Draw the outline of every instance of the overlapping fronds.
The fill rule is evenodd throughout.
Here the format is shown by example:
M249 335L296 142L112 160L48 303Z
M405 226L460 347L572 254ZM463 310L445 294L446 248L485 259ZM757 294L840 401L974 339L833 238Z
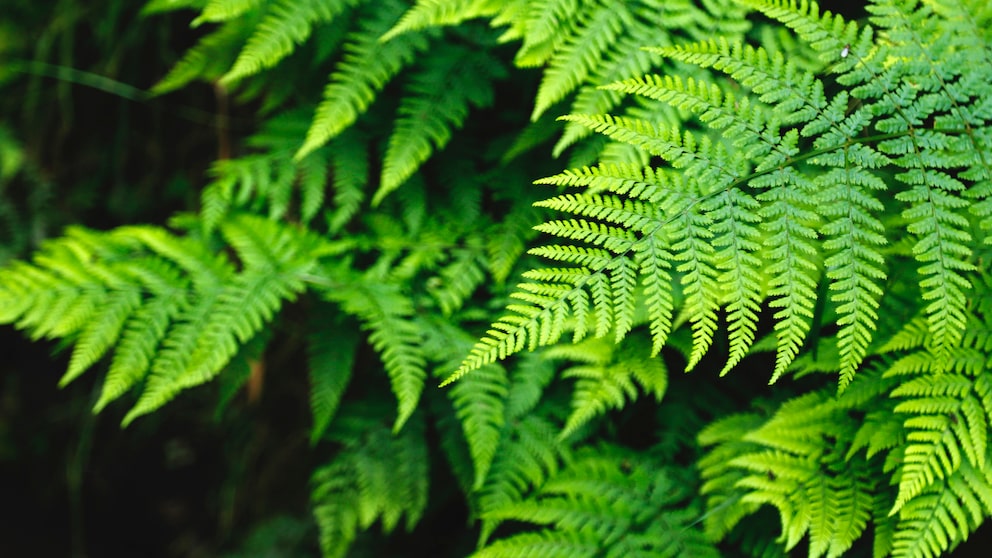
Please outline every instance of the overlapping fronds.
M140 385L140 398L125 419L126 423L163 405L182 390L206 382L221 372L238 349L271 321L284 302L294 298L307 287L307 278L321 258L336 250L317 236L257 217L236 216L219 224L221 235L238 259L211 252L203 240L192 235L178 236L158 227L125 227L105 234L75 228L37 254L32 263L18 263L3 271L3 321L13 323L39 337L61 337L76 341L62 384L70 382L111 352L110 365L96 411Z
M269 119L261 131L247 139L246 144L254 153L237 158L216 161L211 172L215 178L203 189L201 213L205 227L212 229L232 208L253 209L260 213L265 212L274 221L291 215L304 224L309 223L325 205L325 197L329 179L329 172L333 172L335 183L341 182L348 185L335 189L335 198L354 197L352 182L359 179L364 187L365 177L356 178L349 176L344 164L326 149L316 151L299 160L292 158L309 123L310 115L300 110ZM348 199L341 204L333 204L343 208L355 203ZM348 216L354 213L354 208L349 208ZM361 164L359 160L350 165Z
M541 531L521 533L494 541L472 555L477 558L490 558L524 556L586 556L591 557L655 556L664 557L695 556L720 556L719 552L692 523L698 513L684 502L690 493L677 471L660 469L649 460L617 447L603 446L581 453L567 466L551 477L529 498L486 511L484 518L501 521L512 520L546 527Z
M959 55L959 47L949 37L970 24L939 11L880 3L873 11L881 43L869 27L859 28L811 5L754 2L757 7L791 27L828 61L840 89L785 59L782 55L721 40L652 49L661 56L725 74L733 83L651 75L620 81L607 89L661 101L692 114L706 129L698 132L660 122L609 115L572 115L565 118L666 161L671 167L599 166L570 171L539 182L582 189L547 201L548 206L577 216L545 223L539 229L566 241L534 252L572 267L529 272L506 316L496 323L452 378L516 351L557 342L570 314L581 323L590 312L598 318L597 337L612 328L623 337L631 281L649 292L656 346L663 344L670 327L672 288L680 286L682 310L691 320L694 343L689 368L698 363L715 337L720 308L725 314L730 345L724 373L741 360L753 345L762 305L773 307L778 344L774 380L784 373L808 338L818 297L817 283L827 281L840 358L840 388L846 388L867 355L879 320L878 309L888 276L888 236L908 236L916 242L907 253L920 264L920 290L927 305L930 336L939 355L963 335L975 240L970 230L972 198L985 198L988 118L970 114L986 107L988 68L975 69L963 62L946 69L944 53ZM902 221L882 221L893 194L902 211ZM988 44L971 41L972 56L987 55Z
M341 414L326 435L340 445L339 453L327 464L313 471L311 498L320 535L321 549L325 557L342 557L346 555L357 534L368 529L378 521L384 533L389 533L402 521L405 528L410 531L426 510L429 482L428 457L423 416L414 415L400 434L395 434L380 419L389 406L373 404Z

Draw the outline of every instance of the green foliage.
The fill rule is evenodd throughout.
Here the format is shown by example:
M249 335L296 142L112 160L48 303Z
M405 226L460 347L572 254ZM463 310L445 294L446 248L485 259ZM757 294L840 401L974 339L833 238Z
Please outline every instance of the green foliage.
M200 2L149 2L145 15L181 9L204 34L151 90L161 95L203 80L239 105L257 109L257 129L240 134L230 157L213 163L194 212L179 215L169 228L130 224L101 233L78 226L0 271L0 321L72 348L63 386L92 369L106 370L95 411L120 398L136 398L124 424L156 410L186 389L221 378L220 407L229 406L255 363L295 349L305 374L315 456L310 498L324 556L346 556L374 546L366 531L389 541L400 524L414 535L436 528L472 556L718 556L721 550L748 556L783 556L802 545L810 556L938 556L957 548L992 515L990 333L992 192L991 11L980 0L873 1L859 22L822 11L815 3L778 0L637 1L577 0L212 0ZM0 187L33 169L17 138L0 127ZM447 506L468 510L465 525L437 519ZM569 171L547 158L567 154ZM673 365L693 374L670 376Z

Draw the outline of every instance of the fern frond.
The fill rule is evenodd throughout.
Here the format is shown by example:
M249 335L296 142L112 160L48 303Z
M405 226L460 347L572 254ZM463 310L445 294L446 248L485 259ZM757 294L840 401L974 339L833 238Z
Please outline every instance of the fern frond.
M220 79L221 83L230 84L275 65L294 50L296 45L301 43L309 37L313 26L330 21L359 0L275 0L265 8L264 15L244 45L233 65Z
M505 70L498 61L486 52L452 45L444 50L436 50L423 57L413 75L398 109L398 117L386 149L379 189L371 201L375 206L389 193L397 188L425 162L435 150L441 150L450 139L453 129L460 127L468 114L470 107L485 108L493 102L493 81L505 76Z
M473 489L478 490L483 487L497 453L504 423L504 403L507 399L509 384L506 371L498 365L490 365L479 370L464 382L460 382L451 387L450 397L462 426L472 459L474 474Z
M892 555L899 558L914 556L933 558L943 555L957 544L963 541L982 524L992 511L992 477L987 470L976 468L965 462L954 475L929 487L926 491L909 502L899 512L898 528L893 536Z
M381 41L388 41L401 34L413 31L418 31L431 27L454 26L470 19L494 15L498 12L498 3L491 0L417 0L416 4L408 9L397 23L381 37Z
M30 304L14 303L3 317L38 335L61 336L76 344L62 384L70 382L113 349L109 371L95 409L100 409L146 379L137 403L125 417L124 423L161 406L181 391L215 377L243 345L271 319L282 303L304 290L306 278L319 257L332 253L322 239L263 219L243 216L222 223L223 236L239 257L243 270L237 271L227 255L212 252L203 240L192 236L179 237L156 227L123 227L105 234L74 229L39 254L33 265L23 263L12 268L19 275L6 282L0 298L13 296Z
M221 225L223 235L237 253L244 267L242 272L221 282L219 278L202 290L196 305L181 323L177 323L162 342L163 347L152 366L146 387L138 401L124 419L125 425L142 415L159 408L181 391L208 381L218 374L238 350L239 345L247 342L269 322L285 300L292 300L306 288L305 278L314 270L317 258L326 247L321 239L261 218L244 216ZM167 251L174 252L177 247L155 234Z
M507 539L501 539L472 554L470 558L580 558L584 557L593 558L601 555L601 550L594 536L575 531L568 531L562 532L549 529L533 533L522 533Z
M313 423L310 434L310 442L313 446L321 439L336 413L353 374L353 366L358 343L357 335L346 327L329 328L326 324L319 323L315 316L312 320L313 327L308 338L307 352L310 383L310 396L311 412Z
M201 11L200 15L192 22L192 26L195 27L207 22L216 23L230 20L248 13L262 5L265 0L207 0Z
M614 351L614 345L602 337L586 340L576 345L553 347L544 352L546 359L566 358L577 363L562 371L561 378L576 378L572 401L572 410L560 435L564 440L595 417L604 414L611 409L621 409L638 397L637 383L659 402L667 389L667 370L662 359L651 356L648 350L632 339L625 345Z
M912 375L892 391L892 396L902 398L893 411L910 416L904 419L907 437L903 460L898 473L899 491L891 513L896 513L935 482L951 477L965 462L978 469L985 468L992 403L991 383L984 370L985 357L982 351L971 348L959 348L950 352L946 362L923 350L912 353L893 363L886 375L902 377ZM943 374L935 374L935 367L948 371Z
M483 516L489 511L505 508L523 500L531 488L540 486L560 469L562 461L569 456L568 447L561 443L557 435L559 428L541 416L532 414L520 418L512 423L512 427L503 429L500 444L492 463L487 478L478 493L478 509ZM501 521L483 519L480 537L480 547L491 536Z
M370 276L367 281L358 278L353 284L336 286L324 292L327 298L341 304L343 310L361 320L363 329L369 330L369 342L379 355L391 382L393 391L398 401L397 417L393 428L399 432L407 420L416 411L426 376L427 359L421 347L422 335L417 324L409 318L413 313L413 305L409 298L400 293L396 285L384 283L378 278Z
M552 105L579 86L602 59L606 51L618 38L626 25L630 24L632 17L625 4L598 5L592 14L584 14L586 19L580 21L580 27L552 57L546 70L537 94L531 119L536 120Z
M416 53L426 47L427 42L425 36L418 32L406 33L388 42L382 43L379 38L394 25L406 8L406 4L398 0L384 0L366 8L371 13L359 19L358 29L352 32L344 48L344 55L332 74L323 94L324 99L318 107L303 144L296 154L297 160L325 144L355 122L374 100L378 92L404 67L412 62Z
M680 509L687 492L673 474L616 447L604 446L585 452L540 487L530 499L488 512L488 516L494 519L519 521L554 526L536 537L530 533L517 535L498 541L479 552L475 556L505 556L520 551L529 552L536 541L580 541L578 548L569 543L562 546L573 552L597 551L592 555L614 557L637 555L672 557L690 555L697 556L718 556L717 552L688 522L694 515ZM547 545L546 551L555 554L553 543Z
M248 38L258 18L258 12L250 12L244 19L231 21L221 25L218 29L203 37L194 47L190 48L163 78L151 88L152 95L161 95L178 89L198 79L210 81L217 79L226 72L235 59L235 54Z
M396 435L383 425L375 413L385 411L384 406L373 404L373 408L342 414L328 435L342 444L343 449L333 460L313 473L311 499L317 524L321 533L321 545L324 556L344 557L358 531L368 529L377 520L381 521L383 530L388 533L405 517L405 528L409 531L417 524L426 507L428 486L428 458L423 419L418 415L411 418L402 432Z

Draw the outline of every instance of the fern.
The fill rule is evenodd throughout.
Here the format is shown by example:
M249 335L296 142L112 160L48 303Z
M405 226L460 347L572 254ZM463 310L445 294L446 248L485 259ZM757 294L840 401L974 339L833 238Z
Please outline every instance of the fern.
M524 533L505 538L483 548L472 556L479 557L527 556L718 556L716 549L686 523L693 515L688 509L666 510L686 496L671 472L655 470L651 464L617 448L603 447L584 452L556 475L547 480L536 494L527 500L490 511L488 517L501 520L509 519L550 526L545 530L534 533ZM623 456L619 461L616 457L618 452Z
M484 108L492 103L494 93L491 81L506 75L500 63L484 52L453 46L444 50L429 53L422 59L420 71L415 71L398 110L398 117L384 156L382 173L379 188L372 200L374 205L408 179L435 149L442 149L451 138L452 128L460 127L466 118L470 106Z
M314 512L320 532L321 547L324 556L345 556L358 532L369 529L376 520L380 521L384 532L389 533L404 519L407 530L417 523L427 504L428 472L423 420L419 418L412 419L400 435L394 435L380 420L375 411L383 411L382 406L370 406L340 417L328 435L341 445L341 451L332 461L314 472L311 498L314 506Z
M376 93L405 66L411 63L415 54L426 47L425 37L419 33L406 34L384 44L379 39L398 19L405 7L400 1L388 0L366 8L373 15L360 19L359 29L352 31L344 48L344 54L324 91L324 100L318 107L303 144L295 156L300 159L336 136L353 123L357 118L373 101Z
M540 229L571 242L540 254L587 267L560 286L567 272L531 276L536 282L521 284L523 304L516 304L473 351L453 377L523 348L557 342L569 307L580 318L588 309L583 291L593 295L595 312L610 319L621 301L602 296L602 280L659 238L669 260L653 269L674 268L695 335L689 369L701 360L717 332L717 309L726 309L731 350L724 372L741 360L754 343L760 307L770 295L779 339L774 379L780 377L805 342L816 301L815 286L822 264L839 330L840 387L846 387L869 352L886 274L886 225L879 217L885 207L878 195L897 186L876 170L891 164L906 171L894 177L909 186L895 197L910 206L903 213L906 233L918 238L912 256L922 264L920 287L930 301L928 313L934 342L944 349L964 332L964 297L971 283L961 274L973 269L962 196L967 189L949 162L974 149L965 128L934 134L923 126L926 118L941 118L962 103L944 87L926 95L908 86L889 85L906 76L914 83L928 76L945 42L934 39L957 23L932 17L924 37L904 31L906 21L874 18L894 46L873 47L870 27L861 32L828 13L821 16L815 4L794 10L778 3L754 3L792 28L822 56L833 61L838 81L852 88L828 97L822 79L760 49L716 41L654 50L665 57L720 71L754 92L757 98L740 97L717 84L650 75L609 86L618 91L664 101L692 113L712 131L706 136L643 120L605 115L574 115L566 118L670 162L680 174L652 169L625 170L623 178L644 181L655 198L624 216L588 209L585 203L555 203L556 208L596 219L551 221ZM575 178L569 172L548 181L621 194L609 203L618 208L626 199L641 200L641 188L630 194L616 190L617 177L585 170ZM668 328L668 305L656 299L658 346ZM598 260L572 257L576 240L593 246ZM652 276L651 293L672 289ZM890 52L906 62L885 65ZM800 141L812 142L811 151L801 152ZM861 103L849 111L851 94ZM761 270L761 260L771 260L773 266ZM821 218L823 238L815 232ZM664 199L654 193L672 191Z
M99 410L140 382L144 382L138 401L124 419L125 424L163 405L181 391L207 381L220 373L239 347L270 322L284 301L293 299L306 288L306 278L321 257L335 250L315 236L281 227L261 218L241 216L222 223L221 232L241 261L242 269L238 271L227 258L213 255L191 237L178 237L155 227L134 227L101 234L76 229L38 254L34 264L21 264L5 270L3 319L42 336L68 337L76 342L62 385L69 383L114 349L106 382L95 408Z
M255 74L265 68L273 66L294 50L295 45L309 37L313 26L331 20L339 15L351 4L355 4L358 0L343 0L332 2L325 0L310 0L302 2L287 0L276 0L268 5L264 15L227 73L219 79L224 83L232 83L246 76ZM222 12L218 9L210 10L212 5L208 5L198 21L203 20L217 19ZM239 15L237 10L226 12L224 20Z

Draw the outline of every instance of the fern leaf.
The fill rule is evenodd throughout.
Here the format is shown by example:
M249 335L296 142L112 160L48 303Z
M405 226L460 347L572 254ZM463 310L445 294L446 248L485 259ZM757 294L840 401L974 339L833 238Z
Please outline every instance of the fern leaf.
M494 15L497 9L490 0L417 0L416 4L408 9L397 23L381 37L381 41L388 41L401 34L413 31L417 31L436 26L455 26L467 20L479 17Z
M319 441L333 419L352 376L357 342L357 336L346 328L334 328L329 331L326 325L317 326L315 318L308 341L308 360L310 383L310 399L313 424L310 435L310 442L313 446Z
M295 45L301 43L309 37L313 26L321 23L330 21L358 0L275 0L267 8L263 17L245 44L231 68L220 79L221 83L230 84L275 65L283 58L293 52Z
M479 509L482 514L507 507L523 500L530 488L540 486L560 469L562 460L568 456L567 447L562 444L557 435L557 427L539 415L533 414L514 421L513 427L504 429L501 441L484 484L479 493L478 499ZM501 521L484 519L480 536L480 546L491 536Z
M451 389L450 395L470 450L474 472L473 489L478 490L482 488L497 452L504 422L504 403L508 394L508 384L506 372L501 366L491 365L479 370L464 381L456 383Z
M430 53L422 59L420 71L414 73L398 110L398 116L394 130L390 137L384 158L380 186L372 201L375 206L389 193L397 188L427 160L435 149L442 149L451 138L452 129L460 127L468 114L469 107L484 108L494 102L492 81L504 77L505 71L498 61L486 53L456 46Z
M262 4L264 0L208 0L203 7L199 16L192 22L192 26L197 26L207 22L217 23L230 20L248 13L257 8Z
M534 533L522 533L506 539L502 539L472 554L470 558L580 558L584 557L593 558L601 555L602 550L597 543L593 535L574 531L564 531L545 530Z
M93 321L83 329L70 358L68 369L60 380L60 386L64 386L83 373L106 353L117 341L120 336L129 317L137 310L141 303L141 298L138 292L125 290L114 293L107 298L106 305L101 309L102 319Z
M212 80L219 78L232 65L236 53L250 35L257 13L249 11L249 16L242 20L228 22L204 37L193 47L186 51L184 55L162 79L151 88L152 95L161 95L178 89L197 79Z
M882 210L881 203L867 194L866 189L885 190L885 184L877 177L860 169L850 168L837 168L823 174L814 181L822 188L822 211L825 217L835 219L824 227L824 232L831 237L824 243L824 249L836 252L825 260L827 275L831 280L830 289L835 292L830 298L838 304L838 345L841 356L840 384L842 389L848 385L866 354L878 316L876 312L882 292L879 283L887 277L882 268L884 259L877 249L886 243L883 224L870 212ZM843 160L848 161L850 156L845 149Z
M617 40L625 25L630 23L631 15L624 4L597 7L596 11L580 24L580 28L552 58L545 73L538 91L531 119L536 120L552 105L560 100L587 78L592 68L599 63L608 47Z
M377 420L386 407L373 403L369 408L343 413L328 434L344 446L342 451L329 463L318 469L313 473L311 499L317 524L321 533L321 546L325 556L342 557L346 555L358 531L368 529L376 520L380 520L384 531L391 532L403 517L406 529L411 531L422 515L427 503L428 473L428 459L423 420L418 415L412 418L402 433L394 434Z
M398 401L397 418L393 428L398 432L417 408L426 375L426 357L421 348L422 335L417 324L408 318L414 313L411 301L399 293L395 285L384 284L371 276L368 284L360 280L353 284L326 291L325 296L341 304L344 311L362 320L363 328L370 331L369 341L380 357L391 382L393 391Z
M325 144L351 125L367 108L375 98L377 93L405 66L412 62L415 54L426 47L426 38L418 32L404 34L384 44L378 39L393 26L406 8L405 3L395 0L387 0L376 3L371 9L373 14L359 19L359 29L353 32L344 48L344 54L324 91L324 99L318 107L303 144L296 154L297 160Z

